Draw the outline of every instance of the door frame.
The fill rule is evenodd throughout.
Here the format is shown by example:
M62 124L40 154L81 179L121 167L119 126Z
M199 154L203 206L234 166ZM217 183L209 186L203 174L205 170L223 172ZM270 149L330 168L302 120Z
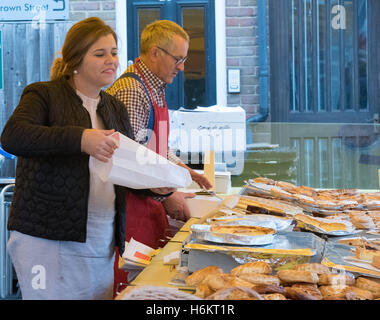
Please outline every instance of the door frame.
M269 0L269 23L271 55L269 64L277 66L271 69L270 81L271 91L271 118L273 122L341 122L343 111L330 111L322 114L329 115L323 121L319 120L315 111L305 112L289 112L289 106L290 90L288 57L289 53L288 32L288 19L283 18L284 12L288 12L289 0ZM353 112L345 110L345 114L351 114L357 123L365 123L370 122L370 114L376 112L376 107L379 101L379 93L377 89L380 82L378 75L379 68L376 62L379 55L380 42L375 40L380 30L380 23L377 16L380 11L380 1L376 0L368 0L368 95L368 109Z
M215 1L215 43L216 75L216 104L222 106L227 106L227 79L226 56L226 28L225 5L225 1ZM127 12L127 5L125 0L115 0L116 20L116 31L119 40L118 48L119 46L119 60L118 77L124 72L128 65L128 55L127 32L128 25Z

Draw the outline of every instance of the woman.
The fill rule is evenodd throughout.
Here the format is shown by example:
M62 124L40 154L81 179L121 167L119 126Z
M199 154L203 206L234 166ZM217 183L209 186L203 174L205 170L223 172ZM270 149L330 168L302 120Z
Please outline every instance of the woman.
M5 126L1 138L2 147L10 153L18 156L14 196L7 228L12 230L8 244L8 250L15 268L20 285L23 299L112 299L114 250L117 245L121 253L124 249L125 211L126 188L102 182L94 172L92 164L93 158L106 162L112 157L116 144L111 135L116 131L133 138L127 111L122 103L100 89L113 82L118 67L117 38L113 30L98 18L88 18L72 26L68 32L62 50L62 57L55 60L52 67L51 81L31 84L25 88L17 107ZM166 188L139 191L146 195L155 196L173 191Z

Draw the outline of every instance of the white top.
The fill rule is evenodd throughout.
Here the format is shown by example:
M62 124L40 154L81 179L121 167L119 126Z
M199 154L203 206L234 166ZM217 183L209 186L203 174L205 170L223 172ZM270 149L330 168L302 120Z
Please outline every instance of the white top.
M114 203L115 199L114 184L107 182L103 183L94 170L93 162L94 158L90 156L89 164L90 176L90 187L88 209L89 212L98 212L106 215L115 213L115 208ZM83 102L83 106L86 108L90 115L92 126L92 128L97 129L105 129L101 118L96 113L97 108L100 98L95 99L85 96L84 94L77 90L77 94L79 95Z

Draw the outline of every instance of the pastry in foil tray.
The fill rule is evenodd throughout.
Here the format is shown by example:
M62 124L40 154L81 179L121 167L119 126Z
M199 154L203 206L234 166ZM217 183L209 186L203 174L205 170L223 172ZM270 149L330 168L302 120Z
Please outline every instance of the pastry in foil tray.
M347 222L343 221L335 221L328 219L313 217L303 214L299 214L294 216L294 217L297 221L302 223L306 225L307 228L307 226L311 226L321 230L322 231L328 233L336 231L349 231L349 227L350 227Z
M260 236L264 235L273 234L275 233L275 230L271 228L262 227L258 226L241 226L219 225L212 225L210 228L210 232L214 233L229 234L241 236Z

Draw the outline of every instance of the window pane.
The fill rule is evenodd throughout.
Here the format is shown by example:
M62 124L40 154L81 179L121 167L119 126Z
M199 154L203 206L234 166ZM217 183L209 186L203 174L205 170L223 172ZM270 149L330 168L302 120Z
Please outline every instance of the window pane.
M321 188L325 188L329 187L329 166L328 139L322 138L318 140L318 155L319 159L318 163L319 167L319 185Z
M341 89L340 88L341 84L340 77L340 61L341 63L340 52L341 44L340 37L341 33L340 29L331 28L330 41L330 65L331 71L330 69L331 75L331 110L339 110L340 97L340 93ZM331 0L331 7L336 6L334 5L339 5L340 0Z
M310 186L314 186L315 184L315 160L314 143L314 139L310 138L305 138L304 141L304 156L305 170L304 168L305 181L306 185Z
M140 41L140 37L143 30L147 25L155 21L160 19L160 9L158 8L139 8L138 11L138 27L139 31L138 36L138 48L139 48L138 52L140 52L140 47L139 49Z
M367 109L367 98L368 76L368 65L367 63L368 59L367 34L368 30L367 21L367 1L359 1L358 4L358 66L359 92L359 109Z
M343 181L342 170L343 166L342 161L342 139L340 138L336 138L332 139L332 151L331 149L332 157L332 169L333 187L336 188L342 188L343 186Z
M206 85L205 48L205 38L204 34L205 26L204 7L192 7L190 8L183 8L183 27L190 36L190 42L188 54L188 59L185 64L185 69L184 74L185 80L184 84L185 98L185 107L190 108L194 108L198 106L206 106Z
M354 92L354 35L355 35L353 26L354 22L353 4L351 0L344 2L344 5L346 17L346 23L345 28L342 32L344 49L344 87L345 99L343 103L343 109L349 110L353 110L354 100L353 94Z
M290 13L290 18L289 20L290 24L289 28L290 32L289 43L289 47L291 48L290 57L290 103L290 111L299 111L299 58L299 41L298 32L299 28L298 17L298 0L292 0L291 4Z
M313 19L312 0L304 0L304 10L303 14L304 24L304 34L303 32L304 42L303 53L305 60L304 71L305 75L304 79L305 101L305 111L313 111L313 74L312 70L313 64Z
M327 30L326 15L326 11L325 0L317 0L317 11L318 9L317 18L317 38L318 36L317 45L318 45L317 56L318 62L317 60L318 91L318 111L326 111L326 84L326 49L326 39L327 35L326 28Z

